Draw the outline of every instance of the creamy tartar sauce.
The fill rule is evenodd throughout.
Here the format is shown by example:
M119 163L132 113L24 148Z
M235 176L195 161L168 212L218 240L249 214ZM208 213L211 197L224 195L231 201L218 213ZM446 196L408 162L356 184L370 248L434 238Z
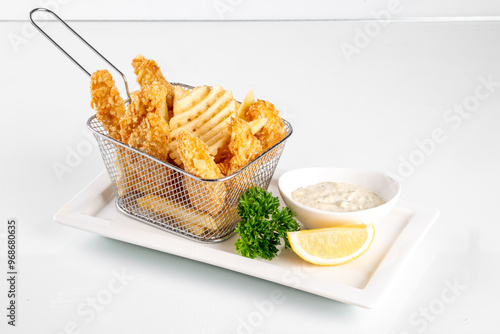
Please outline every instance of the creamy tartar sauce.
M292 192L292 199L302 204L310 207L327 211L338 212L349 212L363 210L375 207L385 203L378 195L371 191L362 187L345 183L328 182L321 183L298 189Z

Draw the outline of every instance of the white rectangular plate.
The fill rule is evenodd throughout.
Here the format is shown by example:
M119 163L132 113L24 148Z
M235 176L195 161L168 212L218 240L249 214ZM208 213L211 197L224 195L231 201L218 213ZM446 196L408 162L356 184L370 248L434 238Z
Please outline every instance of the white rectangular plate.
M331 299L367 308L375 308L396 278L407 259L420 242L440 214L437 210L410 203L400 201L383 222L377 225L375 238L369 250L359 258L343 265L328 267L315 266L302 260L291 250L282 251L279 256L271 261L245 258L235 253L234 248L235 236L223 242L214 244L205 244L189 240L132 219L119 212L115 205L113 190L107 175L104 171L68 203L57 212L54 218L59 223L115 239L221 267L281 284ZM277 180L282 171L277 171L268 190L278 197Z

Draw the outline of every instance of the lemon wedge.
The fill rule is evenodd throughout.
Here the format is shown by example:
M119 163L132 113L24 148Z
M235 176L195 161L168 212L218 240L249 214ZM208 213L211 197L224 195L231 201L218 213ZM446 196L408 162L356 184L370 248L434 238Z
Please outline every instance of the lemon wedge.
M311 263L319 265L338 265L348 262L357 258L367 251L372 243L375 235L375 230L372 224L366 225L360 224L358 225L344 225L336 227L289 232L287 233L290 244L294 252L303 259Z

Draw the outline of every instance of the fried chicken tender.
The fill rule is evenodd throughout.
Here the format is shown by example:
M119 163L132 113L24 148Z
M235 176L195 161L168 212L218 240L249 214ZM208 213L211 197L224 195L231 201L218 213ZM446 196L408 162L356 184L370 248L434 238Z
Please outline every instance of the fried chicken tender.
M168 127L163 119L158 115L154 113L148 113L136 130L132 134L129 139L129 145L162 161L167 162L168 158L168 148L167 144L168 132Z
M175 184L171 180L172 170L166 166L159 164L143 163L146 158L135 152L131 151L126 148L118 146L115 152L115 161L118 171L117 179L116 183L119 196L124 196L131 193L156 194L160 195L168 191L173 192L175 188Z
M129 139L131 135L134 131L141 123L147 112L145 105L141 101L141 91L135 91L130 94L131 100L126 111L124 115L120 121L120 133L121 139L123 143L128 144Z
M151 85L142 90L143 92L141 98L142 102L146 107L148 113L152 112L162 117L168 125L167 104L165 97L168 95L168 88L161 84L157 82L153 82Z
M209 154L207 145L202 141L190 133L185 131L181 131L177 138L178 151L184 166L184 170L200 178L207 179L215 179L223 177L222 173L217 165L214 161L214 157ZM183 181L184 187L188 193L191 204L198 209L206 212L215 215L223 208L226 195L226 191L224 183L203 181L194 179L190 177L184 177Z
M121 140L120 129L120 120L125 113L125 104L118 91L115 85L115 82L110 73L106 70L100 70L93 73L91 77L91 106L96 112L96 116L103 125L110 137L117 140Z
M228 147L231 157L228 163L227 175L230 175L239 170L245 166L254 159L259 156L263 149L263 147L259 139L252 134L252 130L249 124L243 120L239 118L232 117L229 123L229 128L231 132L231 139Z
M278 114L279 112L272 103L261 100L257 100L246 109L245 114L245 119L252 121L262 118L267 118L266 124L255 135L262 143L265 150L271 147L285 137L287 133L285 127L284 123Z
M154 81L150 86L145 87L138 93L131 94L132 100L127 110L120 123L122 141L127 144L162 161L167 161L169 152L168 145L170 131L167 120L165 119L166 111L166 97L168 93L166 87Z
M177 143L180 156L185 170L190 173L198 177L205 179L215 179L223 177L222 173L214 161L214 157L209 154L208 147L204 142L190 133L182 130L177 137Z
M172 110L173 106L173 100L175 95L175 91L173 86L165 79L157 63L153 60L145 59L143 55L139 55L132 61L132 65L137 78L137 82L140 84L141 88L146 87L150 85L155 81L164 86L167 90L167 104L168 110Z

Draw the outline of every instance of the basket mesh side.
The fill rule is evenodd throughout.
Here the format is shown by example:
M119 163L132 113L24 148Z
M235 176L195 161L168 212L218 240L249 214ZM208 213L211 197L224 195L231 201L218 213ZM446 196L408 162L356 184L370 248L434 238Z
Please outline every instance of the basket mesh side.
M117 205L124 212L142 221L160 228L203 242L212 242L220 240L231 235L240 219L236 209L240 195L250 186L259 186L267 190L283 150L286 138L241 170L230 177L220 180L203 180L192 176L176 168L110 139L98 119L95 116L89 120L89 128L93 131L117 198ZM287 132L291 133L291 126L285 121Z

